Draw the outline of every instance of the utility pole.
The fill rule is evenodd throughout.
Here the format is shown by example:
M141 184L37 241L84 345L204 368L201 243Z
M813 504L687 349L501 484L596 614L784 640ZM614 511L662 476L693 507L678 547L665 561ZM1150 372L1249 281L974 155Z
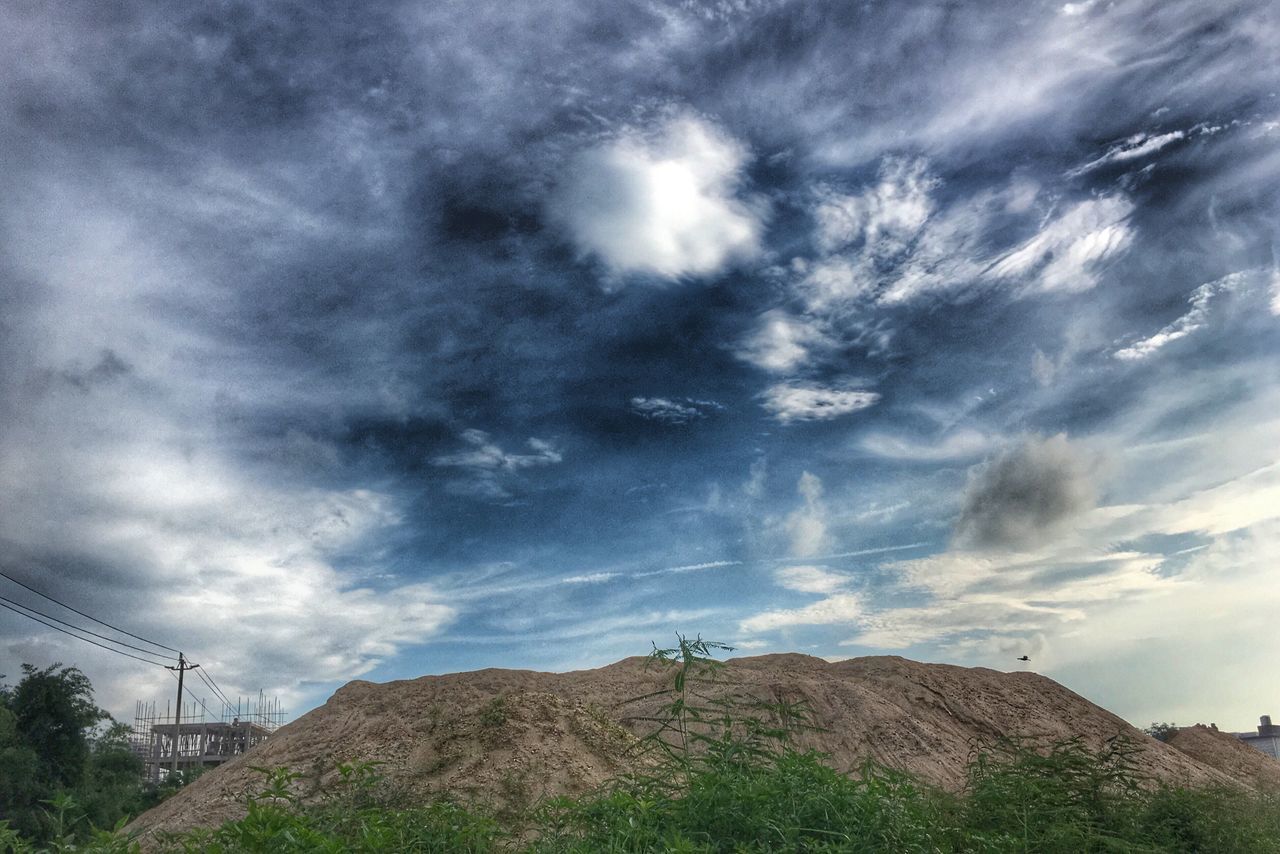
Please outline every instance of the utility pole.
M185 671L197 668L199 664L188 664L180 651L177 667L165 666L169 670L178 672L177 706L174 719L174 731L172 747L173 753L172 757L171 774L176 775L178 770L179 758L181 710L183 690L183 679Z

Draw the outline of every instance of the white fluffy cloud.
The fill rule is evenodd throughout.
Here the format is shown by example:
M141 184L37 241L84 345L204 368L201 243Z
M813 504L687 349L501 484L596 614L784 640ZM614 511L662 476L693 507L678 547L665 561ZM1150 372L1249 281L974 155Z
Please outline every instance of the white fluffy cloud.
M827 420L850 414L874 405L881 397L875 392L824 387L816 385L776 384L764 392L764 407L778 420L783 423L803 421Z
M425 642L453 621L457 610L431 584L372 583L338 567L337 560L399 523L399 514L390 498L370 490L283 489L243 478L205 454L188 455L177 450L117 448L108 461L78 460L93 475L60 494L75 507L59 522L77 532L66 548L115 555L140 575L141 590L118 592L107 583L96 591L104 602L127 596L138 613L125 624L143 634L182 648L232 695L256 693L259 688L280 696L290 708L306 697L306 687L360 676L407 645ZM36 661L63 659L94 663L94 671L119 674L102 682L100 701L120 711L135 699L168 696L172 685L164 673L79 646L62 654L64 636L5 637L5 651L16 659ZM0 533L9 543L35 550L48 534L21 513L9 513ZM28 467L20 481L27 490L38 486L44 473ZM86 602L82 596L75 600L90 611L99 611L102 602ZM33 517L50 516L38 503L27 511Z
M794 316L780 309L772 309L761 314L754 332L738 345L735 353L739 358L771 373L787 373L803 366L819 351L829 346L830 342L812 319Z
M574 244L585 254L595 255L617 274L644 274L666 278L711 275L736 259L749 257L758 252L764 214L760 202L742 196L742 173L748 158L746 148L714 125L693 115L683 115L667 119L661 126L646 132L633 129L607 144L583 152L574 160L552 206Z
M790 553L798 557L810 557L820 552L827 543L827 511L822 499L824 489L821 479L806 470L797 483L797 491L803 501L802 506L787 516L785 525L790 541Z

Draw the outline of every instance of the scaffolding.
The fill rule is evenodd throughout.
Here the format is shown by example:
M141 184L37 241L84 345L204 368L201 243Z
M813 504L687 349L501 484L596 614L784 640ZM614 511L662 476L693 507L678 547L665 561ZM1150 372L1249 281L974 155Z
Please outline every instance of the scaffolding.
M177 752L176 769L184 772L218 766L237 757L268 738L284 722L286 715L277 698L267 698L260 692L257 698L237 698L235 706L224 703L218 717L201 701L183 705L179 722L175 726L172 704L167 702L164 714L159 714L156 702L137 701L130 741L133 751L143 760L146 780L159 782L169 775L175 766L173 753Z

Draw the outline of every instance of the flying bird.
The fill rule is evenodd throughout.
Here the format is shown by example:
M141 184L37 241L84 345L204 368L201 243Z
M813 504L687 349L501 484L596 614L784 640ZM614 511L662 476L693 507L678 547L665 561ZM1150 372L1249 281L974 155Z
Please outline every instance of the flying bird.
M1029 662L1029 657L1025 655L1021 656L1017 660L1024 662Z

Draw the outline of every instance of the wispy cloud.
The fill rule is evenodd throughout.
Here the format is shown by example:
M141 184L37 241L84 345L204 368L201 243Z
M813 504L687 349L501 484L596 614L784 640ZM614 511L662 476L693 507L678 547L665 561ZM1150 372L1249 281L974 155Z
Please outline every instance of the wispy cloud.
M767 611L742 620L739 625L739 630L744 633L751 634L797 626L852 624L865 612L860 596L850 593L832 595L809 605L794 609L782 609Z
M881 162L879 181L858 194L840 194L828 186L817 190L818 201L813 214L817 224L816 241L820 250L831 252L859 244L864 252L877 257L893 256L903 251L924 225L935 207L930 192L939 182L928 174L926 161L890 157Z
M1153 136L1143 133L1139 133L1112 147L1098 158L1067 173L1071 177L1077 177L1099 167L1113 163L1138 159L1154 153L1173 143L1186 138L1186 133L1181 129Z
M848 311L851 306L901 305L928 295L959 295L978 285L1013 284L1015 294L1087 290L1096 286L1103 263L1128 248L1134 236L1129 220L1135 206L1120 193L1079 201L1048 217L1033 205L1039 190L1032 184L1017 178L998 190L986 189L940 207L929 195L935 187L922 161L904 162L888 159L880 183L861 195L842 197L840 206L832 202L829 189L815 208L815 242L823 254L811 261L800 260L795 266L794 292L815 316ZM1011 217L1028 222L1040 216L1034 235L1008 251L993 253L990 246L1007 231Z
M570 576L560 579L561 583L566 584L600 584L620 577L620 573L603 571L579 575Z
M846 586L851 580L846 574L834 572L825 567L804 565L782 567L774 572L775 581L783 588L799 592L823 594L832 594Z
M1191 307L1187 312L1155 334L1116 351L1114 357L1123 361L1137 361L1145 359L1172 342L1185 338L1205 326L1209 317L1210 302L1216 295L1234 290L1244 282L1245 274L1237 273L1200 286L1194 290L1188 299Z
M922 541L911 543L862 549L833 553L809 555L803 558L775 558L774 562L788 562L796 560L832 560L851 557L858 557L925 548L930 544Z
M1043 226L1036 235L990 265L986 274L993 279L1022 280L1034 291L1079 291L1091 289L1097 284L1098 265L1125 249L1132 240L1133 233L1128 221L1134 205L1122 196L1115 195L1076 203Z
M1099 0L1079 0L1079 2L1068 2L1061 6L1060 10L1061 14L1068 16L1077 16L1085 14L1092 8L1098 4Z
M523 469L560 463L564 458L550 443L534 438L528 440L528 444L533 453L527 454L513 454L502 450L496 443L492 442L488 433L477 429L467 429L460 435L461 440L471 446L471 450L437 456L431 460L435 466L468 468L487 471L518 471Z
M654 570L648 570L631 574L631 577L639 578L695 572L711 569L716 569L741 565L743 561L733 560L718 560L713 561L667 567Z
M785 383L772 386L763 394L764 408L783 424L799 422L828 420L848 415L875 405L881 399L877 392Z
M532 437L526 442L532 453L512 453L505 451L493 441L487 432L476 429L466 429L459 437L471 449L454 453L435 456L431 460L432 466L461 469L469 473L467 479L451 481L448 488L455 494L496 501L513 498L512 488L517 473L523 470L559 464L564 460L561 452L548 442Z
M890 459L926 462L964 459L987 454L997 443L997 439L973 429L959 429L945 434L939 441L929 442L909 436L875 432L869 434L861 440L860 447L870 453Z
M722 410L723 406L713 401L696 400L685 398L677 400L659 397L633 397L630 401L631 411L645 419L673 425L683 425L705 418L709 413Z

